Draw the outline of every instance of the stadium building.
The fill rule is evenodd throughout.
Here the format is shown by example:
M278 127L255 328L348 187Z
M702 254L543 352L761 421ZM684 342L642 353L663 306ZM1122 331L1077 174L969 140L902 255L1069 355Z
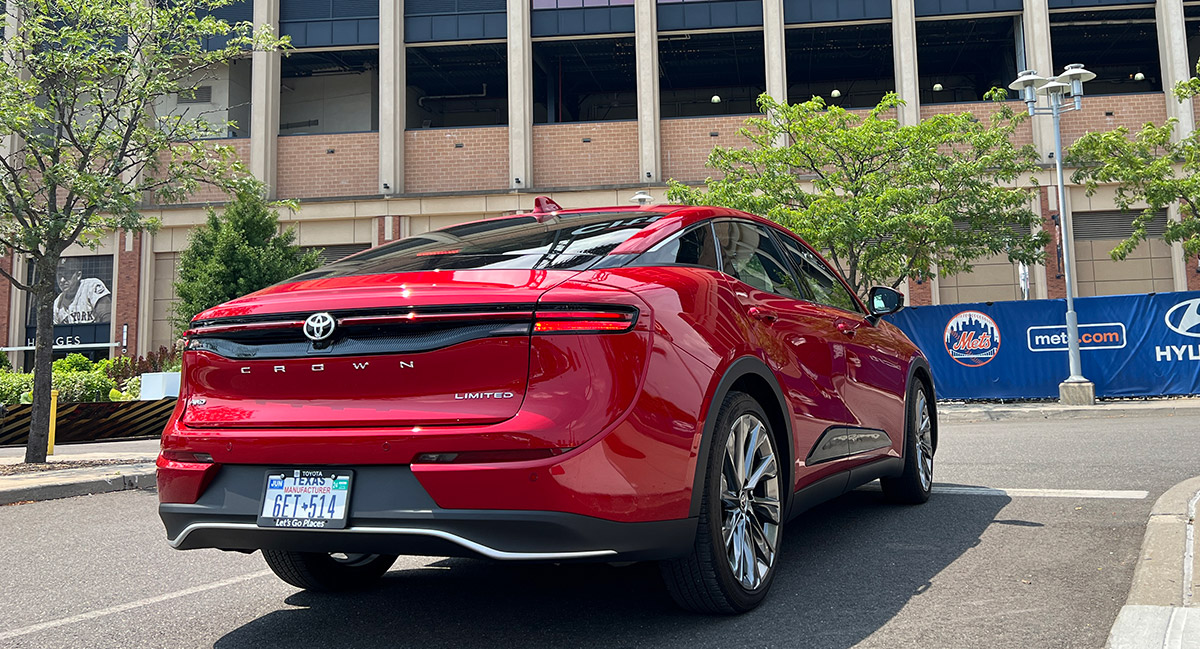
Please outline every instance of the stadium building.
M699 184L710 174L704 163L713 145L740 146L736 132L762 92L797 103L816 95L849 109L867 109L893 89L907 102L898 115L904 124L949 111L988 110L981 97L992 86L1007 86L1023 68L1050 74L1078 61L1099 75L1087 84L1083 110L1064 116L1064 144L1089 131L1177 119L1183 133L1196 128L1193 102L1176 102L1167 91L1191 74L1200 55L1200 2L1084 0L423 0L252 0L221 10L223 19L269 25L292 38L290 54L256 53L210 75L197 92L173 99L195 115L212 114L236 123L225 139L278 198L299 199L300 211L283 215L303 246L323 248L328 259L454 223L531 208L535 196L544 193L566 207L624 204L640 189L662 200L669 178ZM61 274L56 333L60 346L99 356L146 353L175 339L167 319L176 265L190 229L204 221L206 204L220 204L225 197L207 189L180 205L147 207L164 225L156 234L114 232L97 251L77 249ZM980 260L974 272L905 286L915 305L1065 296L1061 246L1073 245L1078 296L1200 289L1200 266L1160 239L1148 241L1125 262L1112 262L1107 253L1130 232L1131 215L1117 211L1111 190L1089 197L1081 187L1068 188L1068 202L1074 216L1074 241L1062 241L1050 168L1041 174L1042 188L1034 206L1055 236L1042 266L1021 270L1003 258ZM32 356L33 319L23 293L0 290L0 340L17 366ZM1018 138L1036 145L1047 166L1054 162L1051 120L1042 117L1024 124ZM19 276L28 272L21 258L0 261Z

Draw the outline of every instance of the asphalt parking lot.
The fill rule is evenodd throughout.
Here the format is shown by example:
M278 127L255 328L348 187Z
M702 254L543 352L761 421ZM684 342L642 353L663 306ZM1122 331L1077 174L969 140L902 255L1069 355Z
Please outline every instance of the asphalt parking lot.
M151 491L132 491L0 507L0 540L11 550L1 556L0 647L325 647L599 646L608 647L1101 647L1127 594L1151 505L1164 490L1199 473L1200 431L1190 417L1148 417L945 424L935 474L939 492L923 507L888 506L869 486L799 517L785 529L783 563L771 596L759 610L736 618L706 618L677 611L662 589L653 565L532 566L430 558L401 558L378 589L344 596L307 594L285 585L268 572L260 557L208 551L176 552L166 547ZM1005 494L977 487L1012 489Z

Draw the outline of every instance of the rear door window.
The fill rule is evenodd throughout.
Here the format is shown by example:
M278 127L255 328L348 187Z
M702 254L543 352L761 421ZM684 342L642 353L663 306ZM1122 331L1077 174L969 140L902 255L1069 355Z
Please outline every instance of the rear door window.
M742 221L720 221L713 225L721 251L722 269L725 273L757 289L795 299L807 299L788 268L787 262L767 229L760 225Z
M837 276L819 258L806 248L787 236L780 236L783 247L798 273L800 281L804 284L813 302L857 313L862 312L858 303Z
M647 266L682 265L704 267L720 271L720 262L715 243L711 222L707 222L692 227L657 244L637 258L636 265Z

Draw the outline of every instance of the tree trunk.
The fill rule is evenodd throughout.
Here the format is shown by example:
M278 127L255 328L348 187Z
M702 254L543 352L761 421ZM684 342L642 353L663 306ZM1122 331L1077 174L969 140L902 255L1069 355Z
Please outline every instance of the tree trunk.
M53 313L54 289L58 260L56 255L52 260L44 256L36 266L34 283L30 297L36 309L36 329L31 422L25 457L26 463L41 463L46 461L50 419L50 401L52 385L52 369L54 336Z

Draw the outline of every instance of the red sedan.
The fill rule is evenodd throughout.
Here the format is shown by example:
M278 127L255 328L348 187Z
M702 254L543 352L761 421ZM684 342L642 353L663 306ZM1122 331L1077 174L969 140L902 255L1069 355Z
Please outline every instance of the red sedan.
M671 594L684 608L715 613L747 612L763 600L779 565L783 524L808 508L878 478L885 495L898 502L921 503L929 498L938 428L930 367L913 343L879 316L901 309L904 297L889 288L874 288L865 307L833 268L797 236L762 218L722 208L672 206L565 210L539 198L539 211L444 228L375 248L201 313L187 332L181 397L163 436L158 475L160 511L172 547L262 551L270 567L284 580L303 589L336 590L373 583L400 554L483 557L519 561L659 561Z

